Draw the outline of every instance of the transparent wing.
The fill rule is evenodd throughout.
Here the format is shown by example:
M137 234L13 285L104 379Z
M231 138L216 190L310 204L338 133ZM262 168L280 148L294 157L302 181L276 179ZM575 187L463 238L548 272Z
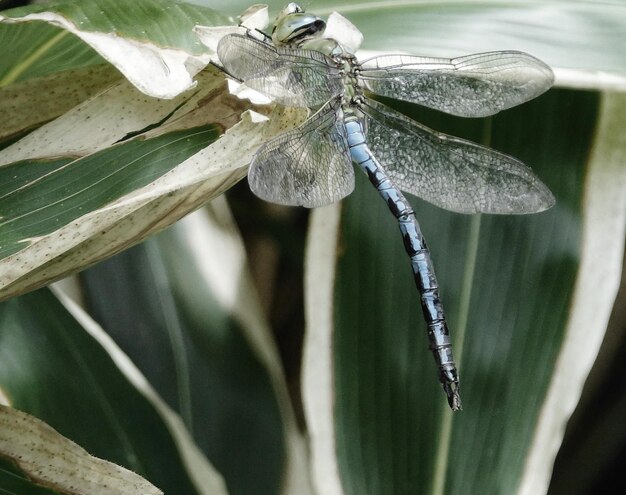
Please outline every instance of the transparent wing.
M273 139L260 148L254 157L249 170L248 179L251 190L260 198L279 204L312 207L322 206L338 201L352 192L354 188L354 173L341 114L340 99L334 99L322 107L319 111L297 128Z
M550 191L526 165L512 157L471 142L436 132L377 102L366 100L361 108L368 117L367 138L370 148L396 186L442 208L461 213L476 213L521 214L540 212L554 205L554 197Z
M285 106L304 107L311 107L323 104L341 93L343 86L340 71L330 58L317 51L276 47L245 35L231 34L220 39L217 50L218 56L225 69L229 74L243 82L249 87L260 92Z
M500 51L472 55L451 59L395 55L379 56L363 62L360 77L361 84L372 92L380 95L416 103L451 114L466 117L483 117L520 104L536 97L551 87L554 77L551 69L541 61L525 53L514 51Z

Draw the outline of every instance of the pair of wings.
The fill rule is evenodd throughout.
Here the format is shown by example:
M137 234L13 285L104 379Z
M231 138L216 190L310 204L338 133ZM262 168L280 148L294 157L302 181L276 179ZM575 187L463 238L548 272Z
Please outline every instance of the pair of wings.
M249 173L250 187L257 196L275 203L316 207L334 202L351 193L354 187L354 176L341 106L344 87L341 70L333 60L318 51L276 47L245 35L226 35L218 44L218 55L226 71L249 86L285 106L322 107L299 127L272 140L259 149L252 162ZM367 118L367 144L396 186L445 209L463 213L532 213L549 208L555 202L552 194L527 166L511 157L471 142L436 132L373 100L365 99L360 108ZM483 117L530 100L547 90L553 82L552 72L544 63L522 52L501 51L448 59L395 55L375 57L360 64L359 84L373 93L416 103L462 117Z

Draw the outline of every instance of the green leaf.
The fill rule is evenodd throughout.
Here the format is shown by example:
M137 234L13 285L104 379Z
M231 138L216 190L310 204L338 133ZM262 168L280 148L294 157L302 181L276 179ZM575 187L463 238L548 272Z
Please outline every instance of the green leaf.
M57 495L60 493L50 489L42 487L29 480L25 474L17 468L9 461L0 457L0 487L6 493L10 495Z
M80 30L93 33L104 33L116 31L118 36L135 40L150 40L162 47L175 48L198 54L204 51L203 45L189 35L197 20L204 18L227 21L227 19L211 9L176 0L168 2L160 1L149 1L90 0L81 2L63 1L56 1L41 5L32 5L4 11L2 15L14 20L29 16L30 20L37 19L38 14L55 13L74 24L80 26ZM150 24L137 24L138 19L150 20Z
M71 439L94 455L123 466L143 476L167 493L198 493L189 479L171 434L152 403L129 382L109 354L61 304L48 290L44 289L0 304L0 388L5 399L12 406L39 418L66 437ZM89 471L83 471L75 465L78 478ZM126 372L133 374L127 365ZM50 448L55 445L51 438Z
M68 32L43 23L30 23L11 25L0 23L0 87L5 86L34 77L43 77L61 71L76 69L97 64L102 64L104 61L94 50L79 39Z
M28 174L27 183L22 179L5 181L4 202L0 207L3 218L1 227L4 231L2 248L3 262L12 270L5 270L2 283L6 295L14 294L21 284L20 278L33 275L33 270L55 258L66 256L68 251L79 246L91 238L97 243L97 251L113 239L104 240L102 234L112 226L121 222L131 213L164 197L167 203L168 190L164 191L151 183L199 151L216 136L215 128L207 127L172 133L149 140L137 139L75 161L56 161L52 164L20 163L3 169L3 174L13 177L22 170ZM133 202L124 197L139 189L156 192ZM56 269L60 272L76 269L75 261L60 260ZM44 284L46 275L40 274L25 285ZM126 239L117 237L116 243L125 242L138 235L127 228ZM16 257L23 260L21 267L14 264ZM33 168L37 168L39 173L33 177ZM77 225L77 218L81 218L81 223Z
M619 315L620 304L616 299L620 285L620 274L623 268L624 241L626 234L626 137L620 129L626 122L626 98L625 94L605 93L602 97L592 151L589 157L583 204L583 227L581 241L581 260L570 306L570 312L566 328L566 333L539 419L519 492L527 495L543 489L550 476L551 467L567 421L579 401L583 388L609 325L612 309ZM624 399L615 401L611 399L612 404L608 409L623 409ZM608 414L609 420L602 425L618 424L610 421L612 415Z
M40 5L32 5L5 11L0 14L0 21L7 23L42 21L58 26L79 37L107 60L118 68L132 83L145 93L155 97L170 98L193 86L192 77L208 63L211 55L193 32L195 24L212 25L226 25L230 23L228 19L212 9L178 1L162 0L89 0L78 2L59 1Z
M625 144L623 136L626 114L621 95L554 91L536 101L493 118L492 145L529 163L558 196L556 208L540 215L524 217L464 217L440 211L416 199L411 199L429 241L455 343L465 410L454 416L448 411L423 334L419 300L393 218L363 177L340 211L333 206L313 212L307 252L307 335L303 388L307 420L311 432L314 479L321 493L354 493L502 493L537 494L546 492L556 451L602 339L618 285L626 214ZM624 36L623 4L595 7L586 2L521 4L490 2L387 4L361 2L338 9L365 32L365 48L448 56L475 51L512 48L526 50L557 66L557 82L569 86L623 87L625 67L613 39ZM435 129L479 141L490 141L483 122L453 119L405 105L401 110ZM556 15L560 22L547 23Z
M245 269L245 251L224 203L214 202L208 211L197 212L150 240L83 273L81 277L85 284L85 294L91 311L116 341L129 355L172 408L179 412L198 444L223 475L230 494L308 493L304 446L295 423L278 356Z
M363 177L341 211L341 241L331 232L333 210L318 212L309 237L309 332L325 334L308 336L306 363L332 363L331 385L317 392L309 382L304 385L310 397L305 403L325 403L327 423L318 426L327 436L312 447L321 472L329 473L335 455L339 471L332 493L544 493L564 425L579 397L583 381L597 353L617 289L626 215L623 157L626 142L614 133L624 125L623 97L605 97L600 118L597 94L560 90L493 118L491 145L528 162L554 191L558 204L545 214L517 217L484 216L475 218L444 212L413 198L412 202L432 252L459 362L464 411L453 416L447 408L423 334L421 312L411 273L393 217ZM424 111L412 116L439 130L478 140L483 130L481 121L462 121ZM320 252L333 253L339 244L337 266ZM307 414L310 422L321 413L311 407ZM315 376L320 370L315 366L304 375ZM318 280L326 269L326 283ZM589 158L589 148L599 150ZM325 354L332 344L332 357Z
M28 243L28 239L38 239L57 230L59 225L67 225L88 212L101 209L138 189L143 188L168 172L217 138L218 132L214 125L174 132L150 139L136 139L74 161L54 162L54 167L44 162L16 163L1 170L3 176L14 179L3 181L1 192L0 209L3 213L3 221L0 228L3 244L0 248L0 257L5 258L24 249ZM28 177L28 181L15 181L21 169L31 172L36 167L40 172L34 177Z
M0 208L0 229L4 229L2 249L4 269L0 278L0 297L6 297L35 288L110 255L165 227L220 193L242 178L253 153L266 139L303 120L303 110L279 111L271 122L254 122L247 117L218 138L218 133L236 123L242 105L224 91L221 77L213 71L203 74L204 85L196 92L158 105L143 97L137 99L137 91L117 86L38 130L0 152L0 162L36 155L37 161L13 163L0 171L5 177ZM135 138L123 141L109 148L101 149L150 124L157 127ZM53 156L85 153L97 151L77 160L50 160ZM38 148L37 134L51 142L50 146ZM121 108L138 110L127 120L120 112Z

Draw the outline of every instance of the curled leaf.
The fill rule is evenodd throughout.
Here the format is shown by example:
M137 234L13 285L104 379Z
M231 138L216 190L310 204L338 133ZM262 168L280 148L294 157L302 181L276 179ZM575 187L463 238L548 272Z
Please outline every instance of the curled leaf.
M92 456L78 445L60 434L44 422L23 412L0 404L0 454L14 461L20 469L37 483L71 495L158 495L164 493L140 476L127 469L110 462Z

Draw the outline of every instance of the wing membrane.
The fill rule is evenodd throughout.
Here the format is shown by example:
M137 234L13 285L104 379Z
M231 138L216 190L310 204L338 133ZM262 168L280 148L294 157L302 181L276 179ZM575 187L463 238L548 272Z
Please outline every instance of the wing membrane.
M379 56L363 62L360 77L361 84L373 93L416 103L451 114L466 117L484 117L525 102L545 92L553 84L553 73L546 64L526 53L514 51L500 51L470 55L452 59L394 55Z
M244 82L247 86L260 92L285 106L311 107L323 104L341 93L343 86L339 69L330 58L317 51L275 47L245 35L230 34L220 40L217 50L219 59L228 73L234 77Z
M367 100L361 108L368 117L367 137L370 148L397 187L445 209L461 213L475 213L522 214L542 211L554 205L554 198L551 192L526 165L512 157L469 141L436 132L377 102Z
M345 129L341 117L340 99L334 99L322 107L319 111L297 128L273 139L260 148L251 162L248 178L250 188L258 197L277 204L317 207L329 204L339 200L351 193L354 188L354 172L351 161Z

